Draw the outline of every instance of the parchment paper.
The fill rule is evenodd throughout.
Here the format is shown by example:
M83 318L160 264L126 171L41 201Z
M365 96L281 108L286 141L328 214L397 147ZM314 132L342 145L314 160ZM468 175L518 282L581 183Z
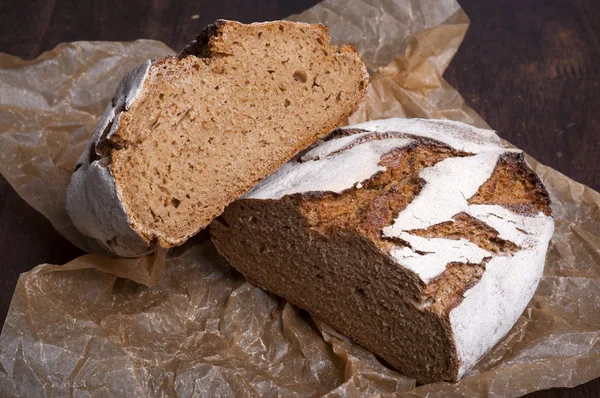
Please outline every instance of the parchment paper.
M41 265L20 277L0 340L0 397L78 397L147 396L170 397L258 395L271 396L435 396L516 396L540 389L575 385L600 377L600 194L529 158L550 192L556 224L543 278L532 302L506 337L459 384L439 383L415 387L415 382L382 365L373 355L302 311L245 281L220 258L202 234L181 247L138 260L106 258L95 254L83 256L63 266ZM97 249L74 230L63 209L66 185L75 162L122 75L145 59L172 53L163 43L143 40L131 43L98 43L80 42L61 45L31 62L0 54L0 171L27 202L45 215L62 234L79 246L92 252ZM368 94L350 123L390 116L446 118L486 127L485 123L440 76L460 45L469 21L456 2L448 0L327 0L307 12L289 19L326 23L336 42L354 41L373 74Z

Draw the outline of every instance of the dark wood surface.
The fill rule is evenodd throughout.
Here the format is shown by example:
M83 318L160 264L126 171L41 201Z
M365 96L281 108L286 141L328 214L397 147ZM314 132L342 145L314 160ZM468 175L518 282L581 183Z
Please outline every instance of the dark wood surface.
M448 80L500 135L544 163L597 190L600 186L600 33L600 0L460 0L472 22L467 37L445 75ZM30 59L64 41L85 40L109 40L126 41L144 38L161 40L174 49L182 48L202 27L218 18L229 18L244 22L278 19L316 4L317 0L192 0L178 1L156 0L147 2L118 0L95 1L15 0L0 2L0 51ZM3 324L18 275L41 263L62 264L83 253L57 234L46 219L27 205L0 176L0 252L3 256L0 266L0 325ZM571 389L555 389L533 393L531 397L600 397L600 378Z

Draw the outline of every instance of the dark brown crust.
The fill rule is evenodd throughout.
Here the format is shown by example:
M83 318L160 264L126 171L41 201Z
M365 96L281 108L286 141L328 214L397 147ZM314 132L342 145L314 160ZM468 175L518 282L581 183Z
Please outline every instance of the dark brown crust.
M369 132L369 130L359 129L355 128L351 128L341 129L341 128L333 131L322 140L327 141L352 135L357 134Z
M463 212L454 216L452 221L445 222L434 225L426 229L413 230L409 231L410 234L429 238L443 237L446 239L465 239L485 250L492 253L510 255L521 249L517 245L509 241L500 238L498 232L485 223ZM472 232L477 230L477 233Z
M463 300L463 294L478 283L485 271L485 266L489 260L488 257L478 264L466 263L448 263L444 272L430 281L425 287L423 291L423 297L424 301L433 300L430 310L443 314L447 317L450 311L459 305Z
M497 204L519 214L530 215L542 212L546 215L551 216L552 214L550 197L548 192L539 177L529 166L526 161L522 152L512 152L503 154L499 159L495 170L491 177L484 183L473 197L469 199L469 204ZM505 184L504 191L502 193L502 187L498 188L498 182L502 180L502 176L506 179L510 178L508 185ZM515 202L511 203L507 200L508 193Z
M461 239L467 240L483 249L496 255L509 256L522 249L512 242L500 238L498 232L483 222L465 213L460 213L453 217L454 221L437 224L426 229L416 230L411 230L409 234L430 238ZM424 290L424 299L433 298L431 309L442 314L447 314L462 302L464 293L478 282L485 270L485 266L490 258L488 257L478 264L450 263L446 265L446 270L427 284Z
M220 19L204 28L196 38L196 39L191 42L177 55L178 59L181 59L191 55L201 58L209 58L211 55L209 43L211 38L216 35L220 27L226 24L228 21Z
M412 200L420 191L425 183L418 175L423 168L432 166L439 161L449 157L467 156L470 154L457 151L442 143L421 137L416 137L401 133L388 133L398 137L407 137L416 141L403 148L394 150L383 156L379 164L386 167L386 171L378 173L362 184L362 188L351 188L340 193L328 192L298 195L300 207L309 220L309 225L314 228L326 230L333 228L339 228L357 231L361 234L366 235L387 249L391 249L391 240L382 236L381 229L392 224L395 218ZM361 138L360 142L383 139L380 134L369 134ZM357 142L339 150L348 149Z
M383 237L381 233L382 228L393 223L394 218L412 201L412 197L403 198L396 206L388 200L375 207L383 197L375 198L369 207L363 209L360 200L353 197L357 194L362 194L369 189L383 189L390 181L382 185L376 181L387 175L387 172L377 174L363 184L361 189L351 188L340 193L315 193L294 195L299 207L308 220L310 226L327 233L339 228L356 231L359 235L368 236L382 251L389 253L393 245L400 246L411 246L400 239ZM548 194L538 177L529 167L525 161L522 153L508 153L501 156L491 177L469 203L497 204L520 214L550 213ZM484 259L481 264L455 265L450 264L440 276L429 282L432 286L422 285L427 291L423 297L423 301L433 298L435 303L429 309L445 316L462 301L462 294L479 280L488 259ZM516 244L499 238L498 233L487 225L465 214L456 214L454 222L438 224L425 230L415 230L410 233L430 238L439 237L454 239L466 239L491 252L501 255L511 255L521 249ZM435 140L399 132L391 132L367 134L359 140L338 151L342 151L366 141L387 138L391 136L409 138L415 141L403 149L393 151L383 156L380 165L386 166L389 171L399 167L407 167L397 163L408 153L428 148L426 153L416 157L426 157L430 166L445 158L435 154L435 151L455 151L451 156L469 156L473 154L457 152L445 144ZM530 182L534 189L531 194L535 201L527 196L516 196L517 200L528 200L527 203L512 204L500 199L513 190L510 182L502 172L519 171L518 181ZM368 131L357 129L337 129L324 140L338 138ZM425 184L418 176L419 168L405 182L415 186L412 195L416 196ZM495 180L494 190L485 197L485 185ZM328 204L337 202L342 203L347 207L337 208ZM356 209L360 209L361 218L351 216ZM372 209L376 209L376 214L371 216ZM449 284L456 282L454 288ZM470 235L468 231L477 231ZM460 231L464 227L468 230Z

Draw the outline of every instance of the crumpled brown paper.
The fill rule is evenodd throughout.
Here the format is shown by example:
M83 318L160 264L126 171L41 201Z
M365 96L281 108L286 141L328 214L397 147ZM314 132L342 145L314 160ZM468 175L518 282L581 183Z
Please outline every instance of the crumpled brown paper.
M531 303L507 336L458 384L438 383L416 387L414 381L382 365L372 354L291 305L249 284L225 263L201 235L182 247L139 259L113 259L88 254L63 266L41 265L20 277L0 340L0 396L83 396L87 397L284 395L289 396L385 396L395 393L408 396L517 396L536 390L580 384L600 376L600 250L600 194L529 158L550 191L556 224L543 279ZM73 229L64 210L64 194L73 165L122 75L145 59L172 53L165 45L151 40L130 43L74 43L62 45L31 62L0 54L0 171L27 202L44 214L63 235L81 247L94 252L97 248ZM449 0L327 0L310 10L290 19L326 23L335 42L354 41L373 74L368 95L350 122L393 116L446 118L486 127L485 123L441 77L464 36L469 21L456 2Z

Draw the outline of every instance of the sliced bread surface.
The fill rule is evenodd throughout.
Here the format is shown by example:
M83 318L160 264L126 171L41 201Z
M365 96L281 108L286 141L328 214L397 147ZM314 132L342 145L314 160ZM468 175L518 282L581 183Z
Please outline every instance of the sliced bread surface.
M212 239L220 253L249 280L303 308L378 355L405 374L422 382L457 381L508 332L529 302L542 275L546 251L553 229L548 193L525 161L521 151L505 148L494 132L448 121L408 119L389 119L362 124L339 130L290 161L234 203L210 227Z
M67 210L82 233L95 238L107 249L124 256L137 256L151 251L156 244L166 247L179 245L210 223L227 205L316 139L323 136L340 124L356 109L368 86L368 73L352 46L330 47L327 30L323 26L280 21L247 25L231 21L218 21L206 29L177 56L147 62L124 79L76 167L67 196Z

